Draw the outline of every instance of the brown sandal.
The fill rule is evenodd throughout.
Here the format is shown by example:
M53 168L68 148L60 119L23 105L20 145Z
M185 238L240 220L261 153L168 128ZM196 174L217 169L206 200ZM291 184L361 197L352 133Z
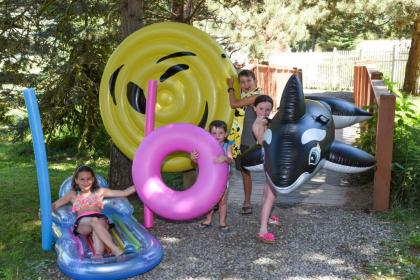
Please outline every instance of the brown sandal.
M250 206L244 206L243 205L241 214L244 215L249 215L253 213L252 211L252 207Z

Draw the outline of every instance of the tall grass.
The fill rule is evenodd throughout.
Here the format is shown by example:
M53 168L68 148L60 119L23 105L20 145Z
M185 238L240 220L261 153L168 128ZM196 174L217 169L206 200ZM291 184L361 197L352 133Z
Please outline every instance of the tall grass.
M42 276L43 272L50 266L55 264L55 251L45 252L41 250L41 226L38 218L39 200L36 172L33 156L30 152L31 148L30 144L19 144L1 143L0 148L0 264L0 279L35 279ZM65 178L71 175L77 163L83 160L77 160L63 155L58 161L49 162L49 170L52 199L58 199L58 188ZM100 160L87 162L100 174L106 175L108 162L105 158Z

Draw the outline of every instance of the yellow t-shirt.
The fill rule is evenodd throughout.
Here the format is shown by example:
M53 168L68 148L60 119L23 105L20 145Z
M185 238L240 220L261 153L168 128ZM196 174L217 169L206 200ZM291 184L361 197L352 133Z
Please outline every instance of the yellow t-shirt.
M233 142L232 145L232 154L233 158L235 158L240 155L240 147L242 130L245 112L246 107L242 107L240 108L236 108L235 111L235 115L230 132L227 138L229 141ZM243 93L245 92L241 92L241 99L256 95L260 95L262 94L261 89L257 88L254 90L249 92Z

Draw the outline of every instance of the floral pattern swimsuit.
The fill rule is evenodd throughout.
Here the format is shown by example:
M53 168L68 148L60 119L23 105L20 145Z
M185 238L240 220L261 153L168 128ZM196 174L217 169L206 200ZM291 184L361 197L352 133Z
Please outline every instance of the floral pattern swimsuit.
M96 207L103 208L103 201L101 196L96 192L90 194L85 196L77 192L77 196L75 201L73 204L72 208L72 212L76 212L87 208ZM100 212L96 211L86 211L81 214L77 217L76 221L73 227L73 233L76 235L80 234L77 230L79 223L82 218L91 217L104 218L109 222L107 217L105 215Z

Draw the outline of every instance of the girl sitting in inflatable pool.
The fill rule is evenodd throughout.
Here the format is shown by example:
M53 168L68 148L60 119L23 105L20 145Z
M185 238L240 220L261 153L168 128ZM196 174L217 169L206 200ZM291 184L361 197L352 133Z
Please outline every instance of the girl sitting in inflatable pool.
M219 120L215 120L210 123L209 127L209 131L211 134L219 143L223 148L225 155L217 157L214 161L216 163L221 163L226 162L230 163L233 162L231 146L226 140L227 134L227 124L223 121ZM222 233L226 233L229 231L229 227L226 225L227 203L227 185L222 197L218 204L219 214L219 229ZM206 216L206 220L200 223L199 227L203 229L211 227L214 210L213 208ZM199 156L198 151L193 151L190 155L192 161L196 162Z
M78 234L87 235L92 234L93 245L95 253L94 258L102 258L106 245L116 257L124 254L113 241L108 229L108 218L102 213L103 205L103 198L110 197L126 197L136 192L133 185L124 190L113 190L106 188L99 188L95 174L92 168L82 165L77 168L72 179L72 191L63 196L52 204L52 209L54 210L70 202L73 204L72 211L77 213L77 218L74 227L74 235Z

